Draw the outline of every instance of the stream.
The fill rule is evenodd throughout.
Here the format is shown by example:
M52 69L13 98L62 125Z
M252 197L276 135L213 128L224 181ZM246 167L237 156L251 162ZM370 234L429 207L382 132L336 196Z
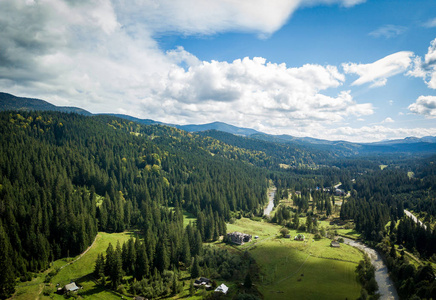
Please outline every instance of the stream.
M359 242L346 238L344 238L344 243L357 248L364 251L368 254L372 264L375 268L375 279L379 287L379 292L381 296L380 299L387 299L392 300L390 299L398 300L399 298L395 287L388 274L388 268L384 263L379 253L375 250Z
M264 215L269 216L272 211L274 207L274 199L276 192L276 188L274 187L269 191L268 196L269 201L267 206L264 210Z

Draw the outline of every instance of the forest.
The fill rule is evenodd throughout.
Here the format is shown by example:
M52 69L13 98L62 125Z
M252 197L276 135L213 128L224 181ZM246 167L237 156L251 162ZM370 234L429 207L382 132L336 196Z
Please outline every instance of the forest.
M226 222L234 211L259 211L266 198L266 172L238 161L230 161L218 156L213 156L202 148L190 134L173 128L157 126L143 126L112 117L85 117L81 115L43 112L15 113L5 112L0 114L1 139L0 154L0 224L1 254L0 267L7 271L1 279L1 299L13 294L16 276L27 281L31 273L45 270L50 262L61 257L77 255L90 245L98 231L119 232L129 228L139 229L145 235L148 262L143 277L155 269L161 272L178 268L187 244L191 246L190 255L194 256L202 253L194 245L210 240L215 240L226 232ZM194 214L198 219L193 230L183 234L181 208Z
M384 253L401 298L436 298L436 286L433 269L428 265L416 267L403 259L405 250L436 264L436 156L381 155L348 157L335 152L245 138L219 132L193 133L161 125L144 125L111 116L84 116L73 113L8 111L0 113L0 253L0 299L13 295L17 282L29 281L33 273L46 270L53 261L63 257L72 257L84 251L94 240L98 232L121 232L134 229L140 237L121 244L112 244L97 258L94 276L104 284L109 281L109 288L116 290L123 274L131 277L130 292L152 298L176 294L180 291L179 272L189 270L194 279L199 267L220 278L244 280L255 265L248 256L236 256L227 251L204 247L204 243L215 241L226 234L228 221L242 216L262 218L270 181L277 189L277 195L294 200L296 210L279 208L271 222L311 231L317 214L329 217L334 206L333 187L338 183L350 195L342 200L340 218L344 221L351 221L364 240ZM404 215L404 208L420 215L426 226L419 226ZM185 226L183 222L183 211L196 217L196 222ZM305 225L298 217L307 217Z

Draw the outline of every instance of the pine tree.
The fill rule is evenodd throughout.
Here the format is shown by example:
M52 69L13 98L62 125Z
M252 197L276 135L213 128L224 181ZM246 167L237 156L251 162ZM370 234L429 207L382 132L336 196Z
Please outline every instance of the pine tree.
M248 271L244 280L244 287L249 289L250 288L252 287L252 282L251 277L249 272Z
M193 264L191 270L191 278L198 278L200 275L200 268L198 260L198 256L195 256Z
M94 271L94 276L98 279L104 276L104 267L105 265L104 258L103 254L99 254L98 253L97 258Z
M1 269L0 276L0 298L3 299L9 298L15 291L15 277L13 269L12 261L10 256L11 252L10 243L2 224L0 220L0 271Z
M113 260L113 264L111 267L111 271L110 278L113 290L114 289L115 289L120 285L123 275L122 264L121 249L120 245L118 241Z

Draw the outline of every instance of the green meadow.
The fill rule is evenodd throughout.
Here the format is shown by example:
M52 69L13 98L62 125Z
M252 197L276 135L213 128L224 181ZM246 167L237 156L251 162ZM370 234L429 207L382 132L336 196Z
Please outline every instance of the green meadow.
M354 299L359 298L361 287L356 278L355 270L359 261L363 259L363 254L358 250L350 246L342 244L340 248L334 248L330 247L331 240L325 238L315 241L312 234L302 233L306 236L306 241L296 241L292 239L298 232L294 230L290 230L291 239L281 237L279 233L280 226L264 222L258 222L243 218L228 226L228 232L239 231L259 236L259 238L241 246L234 246L238 249L248 250L258 265L261 271L257 287L266 299L313 299Z
M58 285L62 287L74 280L79 286L83 286L83 290L78 293L84 297L88 297L94 299L120 299L121 295L106 289L96 284L90 274L94 271L95 262L98 254L106 251L107 247L111 242L115 247L118 241L122 244L135 234L131 232L115 233L109 233L99 232L94 243L87 253L80 257L66 258L55 261L50 268L46 271L37 275L31 282L26 282L18 285L15 294L12 299L26 300L29 299L66 299L61 295L55 294ZM58 270L57 274L51 278L49 282L44 283L49 273Z
M355 271L357 264L362 258L362 253L352 247L342 244L340 248L331 248L329 239L314 240L312 234L302 233L306 236L306 241L293 241L294 236L299 232L290 229L291 238L282 238L279 232L281 226L261 221L254 221L243 217L232 224L227 225L227 232L239 231L253 235L252 241L241 246L228 245L221 243L214 243L215 246L224 247L233 251L249 251L259 267L260 273L255 283L258 290L264 295L264 299L287 299L291 297L297 299L355 299L359 297L361 288L356 279ZM135 236L134 232L110 233L99 232L92 247L82 257L66 258L55 261L48 270L35 276L31 282L19 284L13 299L25 300L30 299L65 299L62 295L55 294L56 289L72 281L83 287L78 293L82 298L99 299L120 299L122 295L105 288L95 283L92 274L98 253L104 253L110 242L115 246L118 241L122 244L130 238ZM179 299L189 297L189 273L184 275L185 284L182 292L172 299ZM234 295L237 289L237 282L225 282L230 288L230 295ZM207 293L200 290L191 299L202 299ZM193 216L184 215L186 224L194 220ZM253 237L258 235L258 240Z

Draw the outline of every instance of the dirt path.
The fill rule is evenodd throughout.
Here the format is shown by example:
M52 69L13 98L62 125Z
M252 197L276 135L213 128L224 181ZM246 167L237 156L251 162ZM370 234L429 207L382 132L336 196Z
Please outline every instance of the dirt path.
M413 221L426 229L426 225L421 222L421 221L417 219L418 218L409 211L408 210L404 210L404 213L409 217L413 219Z
M82 253L73 261L68 263L58 269L60 270L67 266L76 262L77 261L91 249L91 247L92 247L99 236L99 234L97 234L94 240L90 246Z

